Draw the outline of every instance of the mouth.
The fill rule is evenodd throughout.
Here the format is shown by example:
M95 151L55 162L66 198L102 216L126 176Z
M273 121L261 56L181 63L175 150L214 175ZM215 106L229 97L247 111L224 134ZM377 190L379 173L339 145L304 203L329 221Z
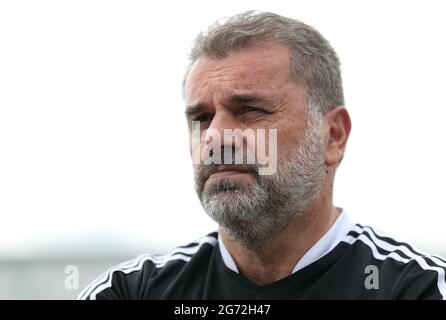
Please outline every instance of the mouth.
M205 182L211 179L213 180L216 179L225 179L229 178L230 179L238 177L238 176L250 174L251 175L255 173L252 169L250 170L239 165L219 165L214 168L210 170L209 171L205 176L204 182Z

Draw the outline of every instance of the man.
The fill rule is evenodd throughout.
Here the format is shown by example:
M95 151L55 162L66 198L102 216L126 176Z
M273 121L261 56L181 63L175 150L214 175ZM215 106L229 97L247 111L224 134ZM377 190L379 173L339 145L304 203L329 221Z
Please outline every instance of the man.
M214 25L196 39L184 85L187 119L189 124L197 194L207 214L218 223L220 229L185 246L178 247L161 257L144 255L111 269L95 281L80 294L80 299L446 299L445 260L438 257L422 255L404 243L398 242L368 227L351 223L343 209L333 206L332 199L335 172L342 159L351 128L350 118L344 104L339 61L330 44L314 29L298 21L269 13L246 12ZM260 172L267 166L257 151L263 148L269 150L269 156L276 156L277 163L265 175ZM253 142L248 130L255 132L265 130L273 132L272 139ZM227 129L234 134L228 139L216 139L225 136Z

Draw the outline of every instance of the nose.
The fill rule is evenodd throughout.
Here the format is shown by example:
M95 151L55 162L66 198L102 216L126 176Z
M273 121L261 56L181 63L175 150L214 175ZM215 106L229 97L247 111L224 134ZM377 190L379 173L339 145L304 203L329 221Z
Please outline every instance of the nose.
M202 159L205 160L212 158L212 162L221 161L218 163L232 163L234 154L236 150L243 150L243 137L240 132L241 131L240 124L234 116L228 110L222 110L216 112L209 126L206 131L204 144L204 148L202 148Z
M227 110L223 109L222 110L218 110L215 114L208 128L213 130L217 132L223 137L224 133L224 130L231 130L235 129L239 127L239 124L237 120L233 114Z

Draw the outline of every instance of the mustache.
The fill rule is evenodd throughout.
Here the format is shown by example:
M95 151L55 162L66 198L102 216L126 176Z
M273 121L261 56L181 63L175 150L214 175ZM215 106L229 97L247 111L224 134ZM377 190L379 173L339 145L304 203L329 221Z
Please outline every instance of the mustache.
M208 164L201 162L196 175L196 189L199 194L201 194L203 187L205 182L209 176L216 172L221 171L222 166L227 166L229 170L234 170L248 173L253 174L258 182L260 177L259 174L259 165L255 164L249 164L245 163L241 164L230 163L214 164L215 163Z
M244 155L241 162L240 159L236 159L236 149L234 145L230 147L222 145L218 157L214 153L214 149L209 150L208 158L200 162L200 164L195 176L195 188L200 198L206 181L213 173L224 170L232 170L250 173L254 176L257 182L260 183L259 164L255 163L247 163L247 159ZM209 162L210 158L217 160L219 161L217 163ZM228 183L230 181L222 181Z

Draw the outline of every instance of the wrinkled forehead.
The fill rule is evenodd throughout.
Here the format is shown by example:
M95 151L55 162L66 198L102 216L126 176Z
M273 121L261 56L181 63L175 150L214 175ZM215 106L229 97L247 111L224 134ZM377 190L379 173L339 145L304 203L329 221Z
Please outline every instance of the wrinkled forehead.
M236 52L230 54L226 57L221 59L213 59L205 56L199 57L192 67L186 79L185 86L185 98L187 103L192 103L198 99L203 99L207 96L228 92L246 92L251 91L262 92L266 94L279 91L283 88L286 83L291 80L290 61L290 54L289 49L278 45L260 46L252 47Z

